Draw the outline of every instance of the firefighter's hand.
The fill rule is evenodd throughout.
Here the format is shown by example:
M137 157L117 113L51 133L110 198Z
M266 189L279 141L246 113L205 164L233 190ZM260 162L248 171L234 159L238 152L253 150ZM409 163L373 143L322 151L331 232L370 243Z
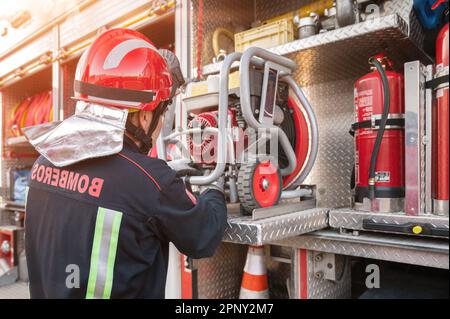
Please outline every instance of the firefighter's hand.
M220 193L224 193L224 185L225 183L224 176L222 176L214 182L208 185L200 187L200 194L202 194L207 191L212 189L222 192Z
M192 165L191 161L188 159L177 159L179 160L175 160L167 162L167 163L169 167L177 172L177 176L196 176L201 175L200 171L194 167Z

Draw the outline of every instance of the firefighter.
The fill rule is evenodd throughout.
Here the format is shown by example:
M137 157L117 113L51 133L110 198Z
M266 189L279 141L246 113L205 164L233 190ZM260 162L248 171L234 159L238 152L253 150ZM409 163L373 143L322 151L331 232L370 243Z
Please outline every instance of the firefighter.
M221 241L226 223L226 209L223 191L223 179L202 189L201 195L195 196L188 192L183 182L164 160L146 157L161 129L162 117L173 94L173 77L165 59L149 40L138 32L124 29L112 29L100 35L85 52L78 62L74 84L77 113L59 124L26 131L27 138L41 154L33 166L30 178L26 209L26 248L31 298L164 298L168 258L169 242L173 243L181 253L193 258L211 257Z

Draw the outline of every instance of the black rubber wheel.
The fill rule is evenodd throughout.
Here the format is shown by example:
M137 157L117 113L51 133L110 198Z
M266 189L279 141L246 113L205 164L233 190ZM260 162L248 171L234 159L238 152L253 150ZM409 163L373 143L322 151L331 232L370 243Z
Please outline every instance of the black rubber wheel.
M280 171L277 167L273 173L266 175L260 173L261 165L267 165L268 162L274 166L273 162L269 156L261 156L255 159L251 159L247 162L242 164L239 170L237 182L239 200L245 214L251 214L254 209L273 206L279 202L282 190L282 179ZM257 180L261 179L268 184L264 190L261 185L255 185L255 177Z

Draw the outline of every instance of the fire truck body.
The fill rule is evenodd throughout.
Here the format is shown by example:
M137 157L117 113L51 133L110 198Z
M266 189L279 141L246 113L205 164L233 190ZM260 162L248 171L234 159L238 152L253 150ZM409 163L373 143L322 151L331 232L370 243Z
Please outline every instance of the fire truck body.
M2 144L0 225L23 225L24 205L13 198L19 170L30 168L37 155L21 136L13 136L8 124L17 107L25 98L51 90L52 121L62 120L74 113L74 103L70 100L76 63L84 49L102 29L116 27L128 27L141 31L158 45L172 49L179 57L184 77L193 81L169 108L157 147L159 157L167 159L175 141L191 152L196 146L188 134L195 121L218 130L239 126L238 103L257 105L250 94L248 68L259 69L262 88L267 62L283 66L286 70L279 70L278 78L291 88L285 101L287 113L298 112L293 130L299 142L293 144L289 129L282 127L294 154L295 170L282 175L279 197L246 203L246 214L242 213L243 189L238 186L239 165L221 167L216 160L199 167L209 175L190 178L194 185L201 185L225 173L228 181L228 223L223 241L214 257L202 260L190 260L171 247L167 289L167 298L238 298L249 245L263 246L270 296L276 298L350 298L352 293L352 266L355 260L370 264L385 262L448 270L448 136L448 87L448 38L448 24L439 38L437 60L424 50L424 32L413 9L413 1L336 1L339 11L331 1L208 0L150 1L82 1L50 23L37 28L32 37L24 36L0 54L0 85L2 112L1 136ZM370 161L382 118L383 104L383 82L376 69L370 71L369 58L383 52L393 61L394 69L387 71L391 82L396 80L388 124L378 160L383 163L375 171L376 187L389 183L401 194L383 197L401 199L394 209L375 209L377 197L369 197ZM254 31L241 44L250 47L255 43L264 48L235 53L233 44L248 28ZM292 20L297 15L298 24L287 24L285 42L274 36L266 38L272 27L283 28L283 19ZM223 146L215 155L219 158L237 150L227 136L215 141ZM352 172L355 167L355 184L368 189L359 197L351 187ZM371 122L358 130L353 138L348 131L357 122ZM371 109L367 118L362 108L355 119L356 107L363 105ZM204 92L201 83L214 87L215 96ZM260 195L264 198L264 177L254 184L261 187ZM170 30L170 36L163 36L157 31L164 26ZM372 84L362 84L365 74L372 74ZM320 14L311 17L311 9L301 9L305 3ZM253 111L252 118L260 124L265 120ZM344 3L353 6L350 14L342 11ZM368 143L363 142L361 132L367 132ZM201 140L200 155L208 144ZM10 267L20 266L18 251L16 261ZM247 170L255 181L255 170ZM228 88L218 86L214 83L227 83ZM378 87L370 94L366 93L374 85ZM355 106L355 86L358 100Z

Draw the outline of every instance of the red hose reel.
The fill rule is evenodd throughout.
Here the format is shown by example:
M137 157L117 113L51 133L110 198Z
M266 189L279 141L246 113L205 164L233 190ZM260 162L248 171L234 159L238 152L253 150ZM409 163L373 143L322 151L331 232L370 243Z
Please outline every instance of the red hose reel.
M52 91L46 91L26 98L16 106L11 114L10 119L7 126L11 136L19 136L23 135L22 128L41 124L52 121L53 117L52 98Z

